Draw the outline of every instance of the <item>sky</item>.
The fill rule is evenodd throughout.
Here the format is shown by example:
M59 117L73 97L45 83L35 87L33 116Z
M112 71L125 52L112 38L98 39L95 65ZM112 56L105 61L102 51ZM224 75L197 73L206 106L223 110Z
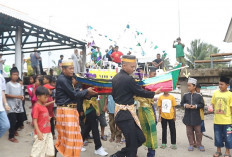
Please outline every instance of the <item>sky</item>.
M69 35L77 39L94 40L89 37L92 35L97 45L101 47L103 53L107 47L113 43L103 36L99 36L98 34L106 35L116 41L119 48L123 53L127 53L129 47L133 47L132 54L137 56L141 56L141 47L136 46L137 41L147 39L149 43L152 42L159 47L157 49L151 48L149 44L142 43L146 56L151 60L155 59L157 53L161 53L166 50L172 64L175 64L175 49L172 48L173 41L180 35L182 41L186 46L184 51L187 53L187 47L189 47L192 40L199 39L210 44L217 46L223 53L232 52L232 43L227 43L223 42L232 16L232 0L87 0L38 0L0 0L0 4L13 8L22 12L44 25L48 25L56 31ZM43 64L46 68L50 60L58 61L60 54L64 54L66 60L70 57L74 50L68 50L64 51L53 51L49 59L47 52L42 52ZM12 56L4 56L7 65L13 64ZM92 31L90 35L87 32L87 25L92 26L97 32ZM142 36L135 38L134 35L135 31L143 32ZM130 25L130 29L125 30L128 23ZM180 19L180 26L179 23L178 16ZM24 57L28 57L27 53ZM50 66L54 65L50 62Z

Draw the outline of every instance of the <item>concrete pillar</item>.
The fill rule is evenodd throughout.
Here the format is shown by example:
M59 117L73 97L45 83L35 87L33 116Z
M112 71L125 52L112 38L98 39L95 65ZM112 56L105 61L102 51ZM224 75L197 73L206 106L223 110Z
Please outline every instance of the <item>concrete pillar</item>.
M16 30L16 34L15 45L15 65L18 69L19 73L19 77L22 78L22 69L23 71L22 66L22 27L20 26L18 26Z
M82 56L83 54L82 61L82 67L81 72L85 72L83 74L83 76L86 71L86 66L85 68L86 60L86 46L83 46L82 51Z
M188 79L186 78L184 81L180 81L181 97L182 100L184 94L188 92L187 83Z
M213 70L213 57L210 57L211 61L211 67Z

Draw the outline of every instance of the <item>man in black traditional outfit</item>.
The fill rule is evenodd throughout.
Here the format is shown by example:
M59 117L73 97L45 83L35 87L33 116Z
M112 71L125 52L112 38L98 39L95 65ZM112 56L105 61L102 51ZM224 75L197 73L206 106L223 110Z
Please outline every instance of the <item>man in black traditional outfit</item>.
M64 156L75 157L79 157L83 142L81 135L79 123L79 115L77 109L77 99L80 99L88 95L90 96L92 95L96 95L97 93L91 88L86 89L81 91L79 88L74 88L72 84L72 80L74 69L73 65L73 61L63 61L62 64L62 72L59 76L57 80L56 87L56 100L57 108L56 123L56 127L58 134L57 140L55 145L57 150Z
M113 90L112 95L114 99L116 104L115 107L115 120L116 124L118 127L122 132L126 140L126 147L112 155L110 156L113 157L136 157L138 147L140 147L145 141L145 137L141 129L140 123L136 114L134 104L134 95L147 98L153 98L155 94L156 94L160 93L160 89L154 92L147 91L142 88L137 84L132 76L130 76L136 69L137 64L136 61L136 57L131 55L125 55L123 56L122 57L122 70L113 78L112 83Z

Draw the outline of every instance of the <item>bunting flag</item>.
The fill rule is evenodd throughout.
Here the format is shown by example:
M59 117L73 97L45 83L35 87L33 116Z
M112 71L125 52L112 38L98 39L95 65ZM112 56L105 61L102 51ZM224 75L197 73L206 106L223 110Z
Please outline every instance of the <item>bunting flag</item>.
M142 50L142 56L145 56L145 52L146 51Z
M128 29L130 29L130 25L128 23L126 27Z
M141 46L141 44L139 43L135 46Z
M94 28L91 26L87 26L89 30L92 30Z
M155 45L154 49L157 49L158 47L159 46Z
M138 84L147 90L151 91L155 91L159 88L162 87L161 92L167 91L171 91L175 89L177 84L178 79L179 77L181 64L180 64L177 66L171 71L162 75L160 75L156 77L150 78L137 82ZM112 80L110 79L101 79L85 78L77 77L77 81L81 83L82 83L84 89L86 89L89 87L93 87L95 91L99 93L100 94L111 94L112 92Z

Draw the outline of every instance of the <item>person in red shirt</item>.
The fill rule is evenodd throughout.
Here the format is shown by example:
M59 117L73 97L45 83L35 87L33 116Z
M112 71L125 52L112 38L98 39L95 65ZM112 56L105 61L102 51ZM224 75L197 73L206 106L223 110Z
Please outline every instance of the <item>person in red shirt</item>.
M34 109L33 118L34 128L35 128L34 132L35 136L34 135L35 141L32 147L31 153L31 157L46 156L54 156L55 154L53 139L51 132L51 128L50 121L49 113L45 105L46 104L48 100L49 92L45 87L41 86L37 88L35 93L37 98L37 101L34 106L33 111Z
M124 54L122 52L118 51L118 47L119 48L117 45L114 49L114 52L109 56L111 57L113 62L117 63L121 63L121 56Z
M55 101L53 99L51 95L52 95L52 91L50 91L55 89L55 87L54 87L49 84L45 84L44 87L48 89L49 93L49 96L46 104L45 105L49 113L50 119L51 117L50 122L51 126L51 130L53 137L53 139L56 139L55 134L55 122L54 124L55 116L54 111L53 109Z

